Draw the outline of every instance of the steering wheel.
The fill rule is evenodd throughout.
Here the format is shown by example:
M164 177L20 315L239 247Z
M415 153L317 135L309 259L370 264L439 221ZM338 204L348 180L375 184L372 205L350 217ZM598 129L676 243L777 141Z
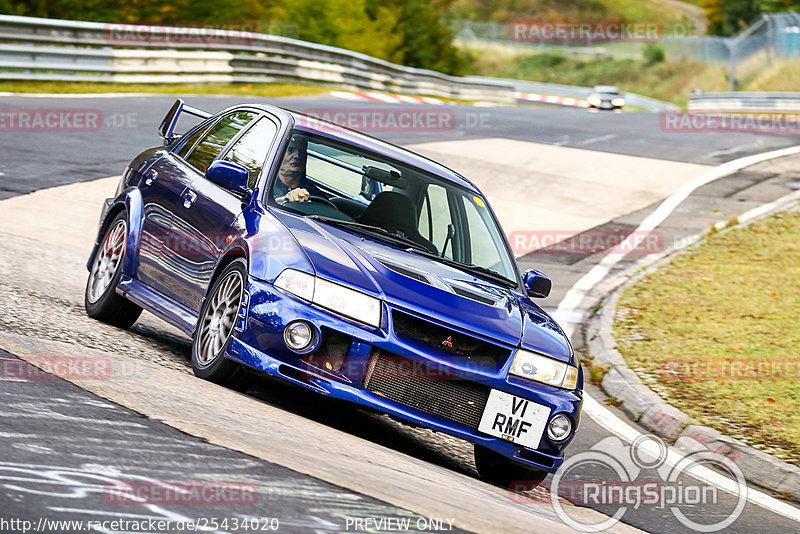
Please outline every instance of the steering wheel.
M307 200L309 202L314 202L326 205L338 210L335 204L333 204L330 200L318 195L310 195Z

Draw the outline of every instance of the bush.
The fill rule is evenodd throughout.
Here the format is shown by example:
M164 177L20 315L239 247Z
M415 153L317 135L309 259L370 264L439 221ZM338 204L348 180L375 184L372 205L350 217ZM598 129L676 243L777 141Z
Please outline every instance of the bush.
M644 52L645 60L648 65L651 65L662 62L664 61L666 56L664 48L662 46L655 44L650 44L645 47Z

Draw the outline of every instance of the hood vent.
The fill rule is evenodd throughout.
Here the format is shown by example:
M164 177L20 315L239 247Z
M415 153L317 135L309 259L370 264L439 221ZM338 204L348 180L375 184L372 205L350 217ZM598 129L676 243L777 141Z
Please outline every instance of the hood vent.
M463 297L467 298L492 306L496 305L496 301L487 296L476 293L456 286L451 286L453 292Z
M395 264L379 260L382 265L391 270L398 273L410 278L414 279L427 284L430 284L430 281L422 274L418 272L399 266Z

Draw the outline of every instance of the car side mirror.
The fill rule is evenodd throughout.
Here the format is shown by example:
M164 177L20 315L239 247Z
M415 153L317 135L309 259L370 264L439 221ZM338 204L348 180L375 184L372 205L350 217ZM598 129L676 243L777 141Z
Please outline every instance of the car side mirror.
M251 191L248 187L249 171L240 165L224 161L218 160L213 162L207 169L206 174L207 179L225 189L239 195L250 195Z
M538 271L533 269L529 269L523 275L523 282L528 295L535 298L546 298L551 293L552 283L549 277Z

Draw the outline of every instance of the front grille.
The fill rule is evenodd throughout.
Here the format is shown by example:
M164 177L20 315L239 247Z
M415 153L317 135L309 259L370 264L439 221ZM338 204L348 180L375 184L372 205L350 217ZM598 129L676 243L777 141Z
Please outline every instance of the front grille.
M510 353L508 349L430 322L394 309L392 313L395 333L399 336L422 342L434 348L465 357L477 363L491 363L493 368L499 363L504 363Z
M378 351L370 361L365 383L366 389L401 404L474 428L478 428L491 389L475 382L455 378L433 368L420 365L406 358Z

